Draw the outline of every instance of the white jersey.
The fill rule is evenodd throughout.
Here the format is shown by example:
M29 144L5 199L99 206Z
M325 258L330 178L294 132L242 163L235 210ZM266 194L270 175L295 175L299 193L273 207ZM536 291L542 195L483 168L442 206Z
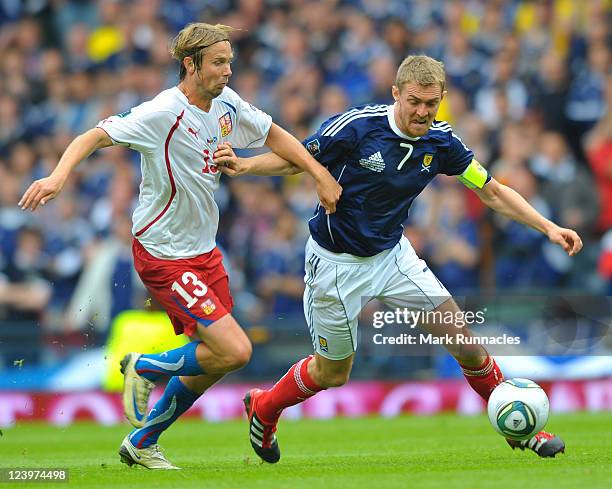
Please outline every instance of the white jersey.
M227 87L213 101L208 113L189 103L185 95L176 86L162 92L154 98L126 112L105 119L96 126L106 131L115 144L133 148L141 153L142 181L140 185L139 203L133 214L133 234L151 254L159 258L174 259L194 257L211 251L216 245L215 240L220 212L212 195L219 185L220 173L212 161L212 156L220 143L229 142L236 148L263 147L272 123L270 116L242 100L237 93Z

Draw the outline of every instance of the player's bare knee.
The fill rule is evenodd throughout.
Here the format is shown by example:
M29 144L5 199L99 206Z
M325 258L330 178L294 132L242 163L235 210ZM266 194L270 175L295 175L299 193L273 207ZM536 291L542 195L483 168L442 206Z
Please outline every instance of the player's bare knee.
M252 354L252 346L250 341L246 341L239 346L236 350L234 354L235 365L236 369L242 368L248 364L251 358Z
M221 366L224 371L229 372L240 369L247 365L250 360L252 353L252 347L250 342L246 341L234 346L231 351L228 351L220 360Z

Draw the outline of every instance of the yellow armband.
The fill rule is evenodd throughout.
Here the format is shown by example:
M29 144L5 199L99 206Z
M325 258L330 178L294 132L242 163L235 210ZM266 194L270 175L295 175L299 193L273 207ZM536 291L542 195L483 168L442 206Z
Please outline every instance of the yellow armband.
M481 189L487 183L488 179L488 173L486 169L482 167L480 163L473 158L471 162L462 174L456 177L467 187L471 189L477 188Z

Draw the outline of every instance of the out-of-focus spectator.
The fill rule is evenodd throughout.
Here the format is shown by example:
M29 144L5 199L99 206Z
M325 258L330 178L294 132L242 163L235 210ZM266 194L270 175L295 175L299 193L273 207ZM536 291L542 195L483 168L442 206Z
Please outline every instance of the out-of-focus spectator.
M612 296L612 228L603 236L602 243L602 250L598 264L598 269L601 277L604 281L605 285L603 292L608 296Z
M88 24L76 23L70 25L69 29L62 38L64 45L64 50L67 55L68 67L71 72L77 72L89 69L94 65L89 56L87 48L90 31Z
M49 257L48 274L53 283L53 294L50 308L59 314L64 310L73 293L78 278L83 266L83 252L94 237L91 226L83 216L79 208L80 201L75 194L68 191L63 193L43 210L41 226L47 236L45 249Z
M89 330L91 326L97 333L99 340L104 340L113 318L122 311L144 306L143 295L144 288L134 270L131 249L132 242L131 221L127 215L117 215L111 224L112 234L106 238L90 244L86 247L87 261L70 302L67 308L63 323L63 329L66 333Z
M457 127L457 131L462 135L462 139L467 146L473 151L478 161L482 161L485 166L488 166L492 156L493 150L489 136L489 131L486 125L478 115L470 112L462 117L454 127Z
M33 147L23 142L21 142L14 145L10 154L9 161L9 168L12 174L18 178L22 182L28 177L30 176L35 169L37 155Z
M104 156L108 158L105 163L110 166L113 172L112 180L109 182L108 193L102 196L94 202L91 209L90 218L93 228L98 235L104 235L108 233L114 220L122 216L130 216L134 206L135 193L133 171L125 159L125 150L120 147L116 146L106 150Z
M582 138L604 115L606 108L604 104L604 94L605 80L610 68L610 48L604 44L589 45L586 65L580 69L569 88L568 98L565 108L566 116L569 121L569 130L567 134L570 146L578 158L584 159L584 152L582 146Z
M42 233L36 228L22 228L18 236L16 248L12 256L8 257L6 264L0 272L0 306L5 308L4 319L10 321L26 321L39 324L45 311L46 306L51 298L52 289L47 277L48 260L44 253L44 239Z
M308 226L307 222L312 216L318 203L315 182L311 179L303 175L298 175L285 181L283 187L283 194L291 210L301 219L302 227L304 231L302 235L305 241L309 234Z
M18 202L22 190L20 187L20 181L17 177L7 170L0 166L0 257L5 256L4 260L0 260L0 267L2 266L2 262L12 257L17 247L17 243L20 229L24 227L28 221L27 216L16 207L15 202Z
M395 66L399 66L399 65L411 48L411 33L407 25L397 18L390 18L384 25L382 29L382 34L387 45L388 45L394 60Z
M8 152L10 145L16 142L24 136L26 130L24 125L24 121L19 117L19 113L17 101L8 94L0 94L0 154Z
M425 250L428 262L441 282L454 294L458 294L476 289L478 285L479 237L477 223L467 215L466 189L454 179L443 179L443 183L435 193L435 200L431 224L426 228L426 234L428 245Z
M313 133L325 120L346 110L349 104L349 100L345 91L340 85L327 85L322 88L319 100L319 110L316 118L314 118L310 126L310 133Z
M595 287L594 283L589 285L589 276L583 271L595 268L596 251L592 245L593 240L592 235L599 212L599 198L594 181L584 164L578 164L561 134L553 132L546 132L540 138L540 149L531 161L530 167L539 180L541 193L553 212L553 218L560 226L572 228L581 235L585 246L583 252L570 261L566 254L559 253L551 243L545 249L548 259L555 264L557 271L568 276L567 283L577 287Z
M497 289L508 289L525 290L531 288L553 287L559 282L561 273L550 263L544 252L547 238L537 231L495 214L493 218L493 222L495 231L493 239L495 279ZM502 166L496 175L502 182L519 192L533 207L545 217L552 218L551 210L546 201L539 193L537 180L525 166L519 164L514 166Z
M473 37L473 44L476 50L488 57L492 57L502 49L503 37L507 30L504 20L503 2L493 2L486 2L480 20L477 31Z
M368 73L370 80L371 89L368 103L374 103L387 104L391 103L392 99L390 88L395 82L397 66L392 57L388 56L374 58L370 63L368 69Z
M579 165L573 156L561 134L553 132L546 132L540 138L540 146L539 151L531 161L531 169L540 181L541 194L555 212L555 219L561 226L573 228L581 235L589 236L599 214L599 201L593 179L583 165ZM560 202L559 196L563 196Z
M612 75L607 76L606 91L606 104L608 110L604 116L589 135L587 145L587 156L593 173L595 178L601 201L601 211L597 224L597 232L602 233L612 229Z
M334 76L335 81L342 86L353 100L362 103L369 99L371 86L367 71L367 67L375 60L379 58L391 58L391 52L384 42L377 36L375 26L372 20L362 13L354 10L347 15L345 20L346 30L340 37L340 46L342 53L342 62L335 71Z
M515 27L519 35L520 42L519 63L519 69L520 73L528 76L534 75L539 69L541 62L545 60L548 55L553 54L551 50L553 41L553 32L550 27L553 19L553 7L550 2L542 1L536 1L534 2L524 2L518 5L515 20Z
M520 170L527 166L528 160L533 154L535 148L531 147L530 142L523 127L517 124L509 124L504 129L501 135L499 143L499 155L497 159L491 163L490 170L494 177L502 183L506 183L516 169Z
M467 34L458 29L453 29L448 35L448 41L443 60L447 76L448 83L466 94L471 105L476 92L480 89L483 82L482 72L485 61L485 57L472 49Z
M268 312L276 316L300 315L302 309L302 297L304 289L303 274L303 254L295 251L303 247L304 241L299 232L296 216L289 210L284 210L279 215L274 228L268 235L265 242L256 255L256 291L269 305Z
M532 105L541 119L545 129L566 134L568 130L568 122L565 113L565 107L567 99L569 84L569 79L567 69L567 60L553 51L548 51L541 59L539 65L539 69L535 77L531 90Z
M492 129L499 129L504 122L511 121L520 121L524 115L527 107L527 89L516 73L516 61L508 52L502 51L496 55L489 74L490 78L486 85L477 92L475 100L475 109L481 118Z

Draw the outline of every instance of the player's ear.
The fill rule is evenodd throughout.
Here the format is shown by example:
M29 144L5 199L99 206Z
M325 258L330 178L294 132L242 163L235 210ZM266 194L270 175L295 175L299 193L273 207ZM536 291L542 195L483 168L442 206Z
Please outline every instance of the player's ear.
M396 102L399 101L400 96L400 92L397 86L393 85L392 88L392 95L394 99Z
M188 73L192 74L195 72L195 68L193 60L190 56L186 56L183 60L183 64Z

